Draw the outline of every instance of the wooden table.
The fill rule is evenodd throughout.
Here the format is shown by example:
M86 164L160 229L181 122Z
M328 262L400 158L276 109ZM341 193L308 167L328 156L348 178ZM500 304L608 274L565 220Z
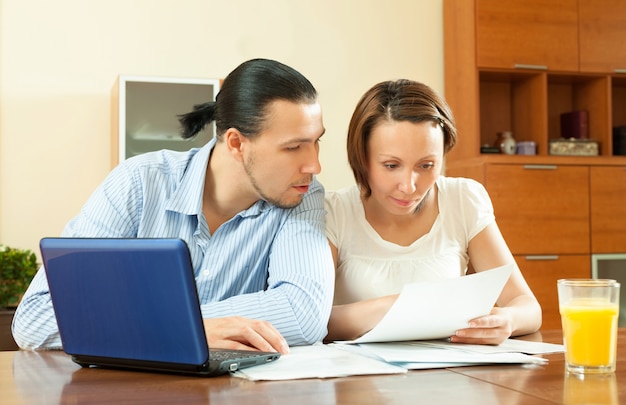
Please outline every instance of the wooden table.
M63 352L0 352L0 404L90 403L165 404L173 403L196 404L252 404L256 405L285 404L301 405L312 404L413 404L421 403L452 404L491 404L626 403L626 327L619 330L617 372L609 377L581 380L565 373L563 353L546 355L550 362L545 365L497 365L411 371L405 374L393 375L359 376L328 379L313 379L271 382L253 382L228 376L206 378L102 369L82 369L76 365ZM524 338L561 344L561 331L544 331Z

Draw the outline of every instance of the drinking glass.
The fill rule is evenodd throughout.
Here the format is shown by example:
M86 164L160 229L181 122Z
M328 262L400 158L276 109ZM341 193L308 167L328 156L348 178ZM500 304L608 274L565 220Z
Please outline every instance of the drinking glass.
M559 279L557 283L559 306L561 316L565 353L566 367L569 372L588 374L599 374L615 372L616 363L617 335L619 308L619 293L620 285L616 280L604 279Z

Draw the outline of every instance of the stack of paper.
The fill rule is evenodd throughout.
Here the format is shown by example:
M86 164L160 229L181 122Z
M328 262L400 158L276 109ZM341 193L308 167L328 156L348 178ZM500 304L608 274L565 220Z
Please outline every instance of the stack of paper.
M251 380L289 380L294 379L343 377L353 375L382 374L392 374L403 373L410 369L425 369L501 363L530 364L542 364L548 361L544 358L530 355L563 352L563 345L509 339L498 346L456 344L442 341L370 343L354 345L340 344L303 346L291 348L291 352L274 362L237 371L234 376Z
M278 361L237 371L232 375L251 380L283 380L311 378L343 377L353 375L380 374L390 374L405 373L408 369L391 364L346 350L342 350L332 345L317 344L310 346L291 347L289 354L281 356Z
M452 367L487 364L542 364L548 361L544 358L533 355L540 354L563 352L563 346L553 344L509 339L498 346L457 344L444 341L423 341L401 342L370 343L355 345L345 345L344 348L360 354L374 358L409 369L416 369Z

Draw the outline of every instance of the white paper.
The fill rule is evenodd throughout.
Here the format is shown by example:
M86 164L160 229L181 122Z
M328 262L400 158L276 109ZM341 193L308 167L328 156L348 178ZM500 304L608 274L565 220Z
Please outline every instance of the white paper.
M509 339L499 346L459 344L442 341L426 341L369 343L349 345L343 344L324 345L320 343L310 346L291 347L289 354L281 356L278 361L237 371L234 376L254 381L267 380L287 380L311 378L330 378L354 375L383 374L394 374L403 373L410 369L430 369L504 363L513 364L544 364L548 360L543 358L529 355L562 352L564 346L547 343Z
M437 348L471 352L486 354L499 353L513 353L538 354L560 353L564 352L564 345L532 341L527 341L519 339L508 339L498 345L484 345L472 344L452 343L448 341L440 340L434 340L411 342L410 345L418 345Z
M400 365L406 368L425 368L425 363L441 363L446 367L451 365L458 366L487 364L504 363L514 364L531 363L543 364L547 361L546 359L517 352L512 353L508 352L482 353L475 351L468 351L451 348L442 348L419 344L419 342L398 342L394 343L375 343L359 344L360 348L373 354L377 357L387 362ZM417 363L413 367L411 363ZM435 368L431 366L428 368Z
M319 378L342 377L354 375L379 374L389 374L406 373L406 368L384 362L370 357L357 354L351 351L339 349L328 345L317 344L309 346L290 347L290 353L283 355L276 361L261 365L243 369L232 374L234 376L254 381L263 380L288 380L308 378Z
M457 278L408 284L404 287L395 303L381 321L373 329L356 340L339 342L342 343L361 343L437 339L451 336L459 329L466 328L470 319L489 314L516 264L510 264L486 271Z

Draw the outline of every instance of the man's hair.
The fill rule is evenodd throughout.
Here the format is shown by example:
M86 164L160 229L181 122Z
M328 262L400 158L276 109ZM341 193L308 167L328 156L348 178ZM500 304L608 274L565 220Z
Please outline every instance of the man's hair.
M269 104L274 101L281 100L297 103L313 103L317 101L317 91L308 79L294 69L277 61L265 59L252 59L241 64L225 78L215 101L194 106L193 111L179 116L183 138L192 138L213 120L216 124L216 135L218 139L230 128L235 128L247 137L253 137L263 130Z
M405 121L416 123L427 121L431 121L442 127L444 146L444 153L449 152L456 142L457 135L453 115L445 100L441 97L430 87L422 83L404 79L393 81L387 81L376 84L364 94L358 103L352 116L349 126L347 140L347 149L348 159L356 181L365 199L371 195L371 189L368 182L368 154L367 147L369 138L374 127L385 122L396 122Z

